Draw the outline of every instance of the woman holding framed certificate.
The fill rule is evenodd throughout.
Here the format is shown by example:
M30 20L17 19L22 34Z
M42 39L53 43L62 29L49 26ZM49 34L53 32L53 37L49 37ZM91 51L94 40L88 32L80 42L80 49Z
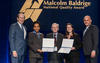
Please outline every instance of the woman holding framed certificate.
M71 23L67 23L66 26L66 33L65 38L68 39L74 39L74 41L73 45L69 54L65 54L63 55L64 59L64 62L67 63L79 63L80 61L79 62L80 58L80 54L79 50L81 47L81 43L79 35L76 33L74 31L73 25Z

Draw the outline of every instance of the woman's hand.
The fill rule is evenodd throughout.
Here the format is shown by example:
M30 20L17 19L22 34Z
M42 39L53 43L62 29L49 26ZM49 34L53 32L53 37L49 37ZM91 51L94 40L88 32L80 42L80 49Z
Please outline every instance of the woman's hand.
M72 46L71 50L75 50L77 48L73 47Z
M73 35L72 33L69 33L70 34L67 36L69 40Z

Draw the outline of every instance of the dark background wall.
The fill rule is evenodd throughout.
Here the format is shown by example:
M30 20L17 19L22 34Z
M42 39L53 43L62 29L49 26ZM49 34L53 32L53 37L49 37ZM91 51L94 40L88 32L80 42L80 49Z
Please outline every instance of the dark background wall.
M60 31L58 31L64 34L65 34L65 23L69 22L73 24L75 29L75 33L76 32L82 36L82 32L84 27L84 25L82 21L83 17L86 15L90 15L92 17L93 23L94 24L98 26L100 30L100 26L99 23L100 23L99 19L100 21L99 16L100 16L99 13L100 13L99 10L100 12L99 6L100 6L99 2L100 2L99 0L88 0L94 3L91 6L84 10L53 10L55 9L48 10L44 9L39 18L38 21L40 21L41 25L41 29L40 31L45 34L49 33L50 31L51 33L51 24L54 22L56 22L60 24ZM0 63L10 63L9 60L10 62L9 51L9 45L8 36L8 32L10 24L11 24L15 22L16 22L16 16L18 12L22 6L25 1L26 0L1 0L0 3ZM32 31L32 24L30 23L33 23L29 20L28 19L25 23L25 24L28 28L28 32L31 31ZM80 51L81 53L81 63L84 63L84 58L82 50ZM100 42L99 44L99 51L100 49ZM100 60L98 60L99 62L97 63L100 63ZM99 53L99 57L100 59L100 55Z

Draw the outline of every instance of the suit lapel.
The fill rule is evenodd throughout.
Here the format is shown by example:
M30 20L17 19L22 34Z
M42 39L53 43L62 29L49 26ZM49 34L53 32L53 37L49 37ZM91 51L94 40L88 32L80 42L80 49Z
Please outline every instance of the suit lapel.
M39 38L37 37L39 36L35 34L35 33L33 33L36 39L40 39L42 38L42 34L41 33Z
M90 29L91 26L91 24L85 33L86 34L82 37L85 37L88 33Z
M17 24L18 30L22 31L23 32L18 23Z
M40 34L40 39L43 38L42 34Z
M18 30L22 30L21 29L18 23L17 22L17 26Z
M23 24L25 31L27 31L26 25L25 27Z
M57 44L60 43L58 42L60 37L58 32L57 37Z
M59 36L59 32L57 35L57 41L58 43Z
M51 33L51 38L55 38L53 36L53 33Z
M34 35L36 39L38 39L37 35L34 33L32 34Z

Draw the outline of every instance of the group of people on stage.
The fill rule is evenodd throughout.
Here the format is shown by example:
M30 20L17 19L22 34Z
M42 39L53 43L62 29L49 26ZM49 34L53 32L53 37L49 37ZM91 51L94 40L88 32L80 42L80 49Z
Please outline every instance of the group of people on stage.
M66 26L66 34L64 35L58 32L59 30L59 24L57 23L53 23L51 27L52 32L46 35L46 38L54 38L54 42L55 50L54 52L49 52L47 56L48 60L48 63L63 63L64 60L64 63L80 63L80 53L79 49L82 48L83 48L85 60L86 60L86 63L97 63L98 51L99 32L98 27L96 25L92 25L92 20L90 16L86 15L83 19L83 21L86 27L83 32L83 37L81 42L80 37L77 33L74 32L74 28L72 24L71 23L67 23ZM34 22L33 29L33 31L28 34L28 40L26 36L27 36L27 32L26 28L23 24L25 19L25 17L23 13L19 13L17 16L17 22L13 24L11 24L9 31L9 37L11 58L11 62L14 63L24 63L25 56L26 52L27 44L29 47L29 63L43 63L43 59L44 55L43 57L42 44L42 39L44 38L44 34L40 32L40 23L38 21ZM68 54L59 54L58 51L61 47L63 38L70 39L74 39L74 41L73 45L71 49L71 52Z

